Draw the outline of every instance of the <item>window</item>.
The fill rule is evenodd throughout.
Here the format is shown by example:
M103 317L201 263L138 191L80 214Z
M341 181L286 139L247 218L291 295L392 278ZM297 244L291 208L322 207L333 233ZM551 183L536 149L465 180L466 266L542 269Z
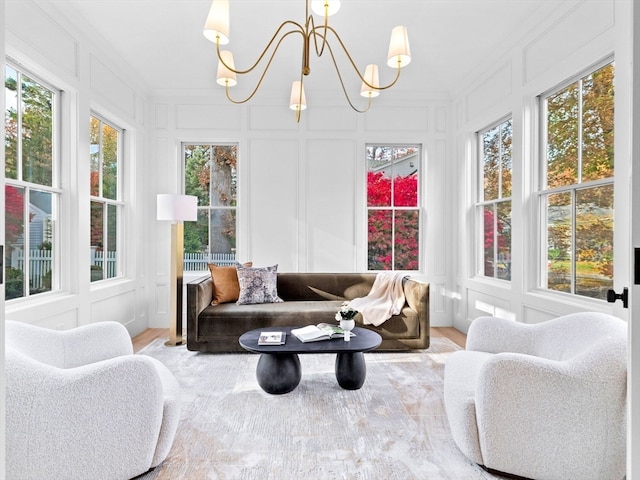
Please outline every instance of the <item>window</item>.
M119 259L121 241L119 231L123 205L121 201L121 162L122 153L121 143L122 131L106 122L97 116L91 115L90 120L90 219L91 282L113 278L121 275L121 271Z
M381 145L370 145L366 146L367 168L368 270L420 270L420 225L421 221L419 192L420 188L419 167L421 163L421 147L415 145L403 146Z
M539 194L543 228L542 257L543 261L541 286L551 290L601 299L605 299L607 290L613 285L614 190L614 65L608 64L551 93L542 97L544 153Z
M236 264L236 221L237 199L237 145L233 144L222 145L216 144L183 145L185 180L185 194L197 196L198 200L198 222L185 222L184 229L184 269L188 271L207 270L207 263L214 263L220 266Z
M25 297L59 289L57 216L61 192L58 186L58 162L56 146L58 136L57 105L59 94L36 78L14 67L5 65L5 159L5 226L6 244L5 255L6 281L5 292L7 300Z
M509 119L478 133L479 155L480 185L478 189L479 197L476 206L476 214L478 229L480 264L478 268L480 275L505 280L511 280L511 231L512 159L512 120Z

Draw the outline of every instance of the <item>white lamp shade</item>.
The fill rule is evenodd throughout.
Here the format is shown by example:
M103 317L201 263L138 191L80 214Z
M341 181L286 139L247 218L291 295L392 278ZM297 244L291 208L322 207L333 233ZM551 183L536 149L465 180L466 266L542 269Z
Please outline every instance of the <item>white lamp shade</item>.
M210 41L214 43L217 41L221 46L229 43L229 0L213 0L207 17L205 23L203 31L204 36Z
M303 84L299 81L294 81L292 85L291 95L290 100L290 109L295 110L303 110L307 108L306 103L306 98Z
M411 56L407 30L405 26L397 26L393 28L389 45L387 66L394 68L403 67L409 64L411 60Z
M157 220L176 221L197 221L197 197L189 195L165 194L157 194Z
M224 63L224 65L220 60L218 64L217 75L217 82L219 85L232 87L237 84L236 73L226 67L225 64L234 69L235 67L232 52L227 50L222 50L224 51L220 51L220 56Z
M372 85L374 87L379 87L379 81L378 66L375 64L370 64L366 66L364 78L367 83L363 82L361 88L360 96L367 97L375 97L379 96L380 92L377 88L372 88L368 85Z
M326 8L326 15L330 16L336 13L340 8L340 0L311 0L311 8L314 13L321 16L325 17L325 6Z

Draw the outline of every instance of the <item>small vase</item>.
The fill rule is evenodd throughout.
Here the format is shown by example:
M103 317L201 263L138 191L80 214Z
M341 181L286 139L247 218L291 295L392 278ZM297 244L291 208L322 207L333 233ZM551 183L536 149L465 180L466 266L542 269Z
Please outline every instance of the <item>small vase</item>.
M352 320L340 320L340 326L344 331L344 341L350 341L350 337L351 337L350 333L353 329L355 326L355 320L351 319Z

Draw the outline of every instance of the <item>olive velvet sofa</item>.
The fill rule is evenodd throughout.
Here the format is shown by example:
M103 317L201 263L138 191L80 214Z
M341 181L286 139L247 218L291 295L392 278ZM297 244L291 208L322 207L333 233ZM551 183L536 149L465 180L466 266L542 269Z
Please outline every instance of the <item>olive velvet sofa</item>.
M212 304L214 283L209 275L187 283L187 349L194 351L217 353L245 352L238 342L240 335L250 330L268 327L289 326L302 326L324 322L336 322L334 316L344 301L367 296L376 278L376 273L277 273L277 293L283 302L242 305L231 303ZM429 348L429 284L406 276L402 281L405 303L400 313L393 316L379 326L363 325L360 314L356 318L356 325L376 331L383 337L377 351L393 351Z

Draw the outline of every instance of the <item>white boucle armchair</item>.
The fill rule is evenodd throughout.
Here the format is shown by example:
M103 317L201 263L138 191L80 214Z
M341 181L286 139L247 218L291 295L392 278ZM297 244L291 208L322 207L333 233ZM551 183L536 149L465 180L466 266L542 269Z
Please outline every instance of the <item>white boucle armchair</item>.
M102 322L64 331L57 331L7 320L5 333L6 351L6 464L7 478L23 480L83 480L126 480L141 474L158 465L165 459L171 447L180 416L180 389L176 378L163 364L147 356L133 354L131 339L125 327L118 322Z
M501 472L538 480L619 480L625 477L627 349L627 322L605 314L589 312L566 315L534 326L491 317L480 317L473 321L468 332L466 350L453 353L445 362L444 401L453 437L460 450L471 460L491 471Z

